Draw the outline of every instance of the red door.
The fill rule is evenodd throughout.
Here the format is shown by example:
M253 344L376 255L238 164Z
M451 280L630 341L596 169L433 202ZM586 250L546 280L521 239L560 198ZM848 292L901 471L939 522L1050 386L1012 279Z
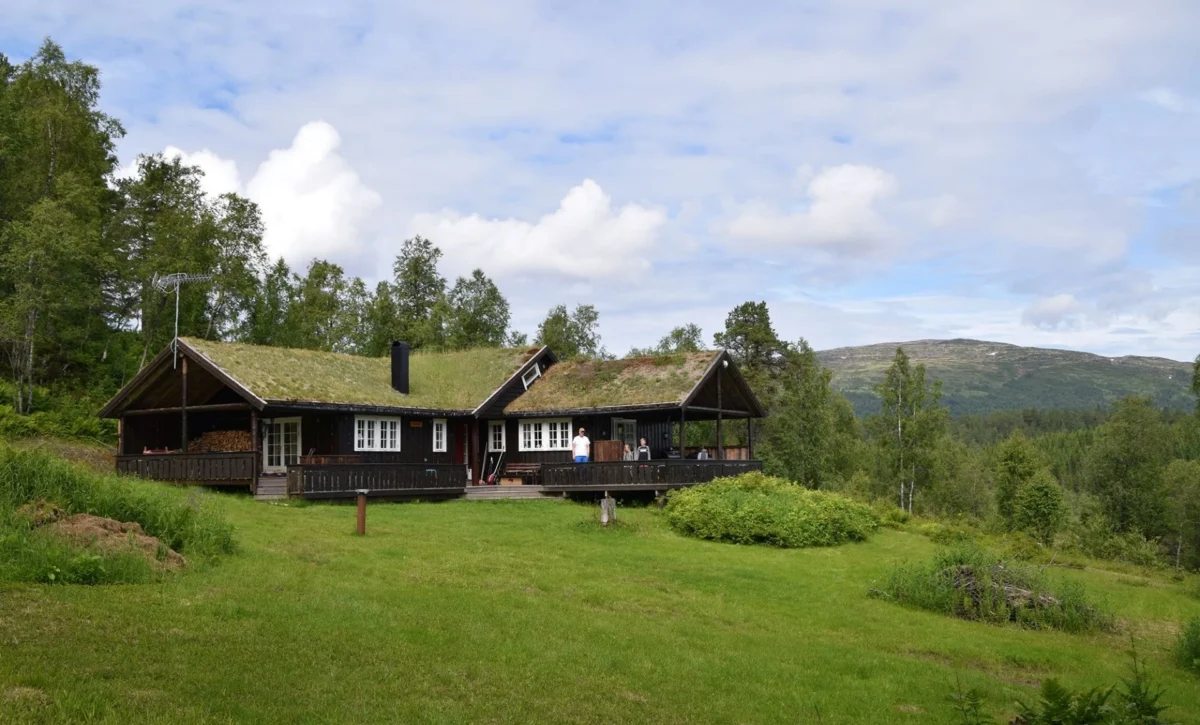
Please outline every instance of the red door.
M453 460L455 464L465 464L467 460L467 453L469 445L469 431L468 424L464 422L456 423L454 446L453 444Z

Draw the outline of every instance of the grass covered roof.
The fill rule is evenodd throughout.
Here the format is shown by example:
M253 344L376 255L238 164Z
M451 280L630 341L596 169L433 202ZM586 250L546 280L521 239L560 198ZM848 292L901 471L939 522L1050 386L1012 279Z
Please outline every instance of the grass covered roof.
M565 361L552 366L521 396L506 407L505 413L529 413L533 412L647 405L680 405L703 376L720 353L716 351L699 352L601 361Z
M391 388L390 357L374 358L338 353L181 338L189 347L200 353L255 395L269 402L314 403L462 411L473 410L514 374L537 350L485 348L447 352L412 352L410 359L410 394L402 394Z

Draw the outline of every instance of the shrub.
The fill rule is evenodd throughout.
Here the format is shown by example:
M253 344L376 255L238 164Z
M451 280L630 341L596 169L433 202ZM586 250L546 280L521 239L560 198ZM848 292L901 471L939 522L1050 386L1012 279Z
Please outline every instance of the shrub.
M917 527L918 533L927 537L935 543L946 545L970 541L974 539L974 533L967 528L936 522L928 522Z
M1061 488L1050 472L1044 469L1035 474L1019 488L1012 503L1012 520L1014 528L1028 532L1044 545L1051 546L1055 536L1063 527L1067 518L1067 510Z
M1107 517L1097 512L1087 516L1073 532L1067 542L1068 547L1074 549L1094 558L1121 561L1139 566L1158 567L1164 565L1158 540L1148 540L1136 531L1115 534Z
M910 521L911 517L909 513L891 503L880 501L873 505L872 509L879 520L881 525L888 528L897 529L901 529Z
M1186 624L1177 641L1176 652L1179 664L1184 668L1200 675L1200 617L1196 617Z
M869 507L836 494L808 490L785 480L755 472L732 477L716 479L710 483L669 493L666 514L669 524L679 533L704 539L742 544L765 544L787 548L836 545L849 541L863 541L879 527L879 520Z
M1113 628L1113 616L1091 600L1081 585L1063 580L1054 586L1039 569L1027 566L1013 566L1002 563L994 554L973 544L963 544L939 550L928 563L903 565L892 571L882 587L872 590L872 596L919 608L967 619L999 624L1013 622L1029 628L1050 628L1073 632Z

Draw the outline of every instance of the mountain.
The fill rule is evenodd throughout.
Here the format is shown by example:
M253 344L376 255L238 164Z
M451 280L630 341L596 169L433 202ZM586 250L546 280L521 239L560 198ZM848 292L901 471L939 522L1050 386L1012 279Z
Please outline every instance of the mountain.
M1190 410L1197 404L1190 390L1192 364L1156 357L1127 356L1111 358L1085 352L1027 347L966 339L924 340L832 349L816 352L820 361L834 372L833 386L848 397L860 415L878 412L879 402L871 387L882 380L898 346L902 347L914 363L925 363L929 379L943 381L943 400L953 414L986 413L999 410L1029 408L1093 408L1108 405L1126 395L1150 396L1158 406Z

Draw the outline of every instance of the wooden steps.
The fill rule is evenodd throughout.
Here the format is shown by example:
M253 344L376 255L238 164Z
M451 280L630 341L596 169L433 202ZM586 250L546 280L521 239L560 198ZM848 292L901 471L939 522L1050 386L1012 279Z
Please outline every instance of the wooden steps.
M542 487L530 485L506 486L493 485L491 486L468 486L465 490L464 498L470 500L532 499L539 499L544 497Z
M254 497L257 500L281 500L287 498L287 481L286 477L265 477L259 478Z

